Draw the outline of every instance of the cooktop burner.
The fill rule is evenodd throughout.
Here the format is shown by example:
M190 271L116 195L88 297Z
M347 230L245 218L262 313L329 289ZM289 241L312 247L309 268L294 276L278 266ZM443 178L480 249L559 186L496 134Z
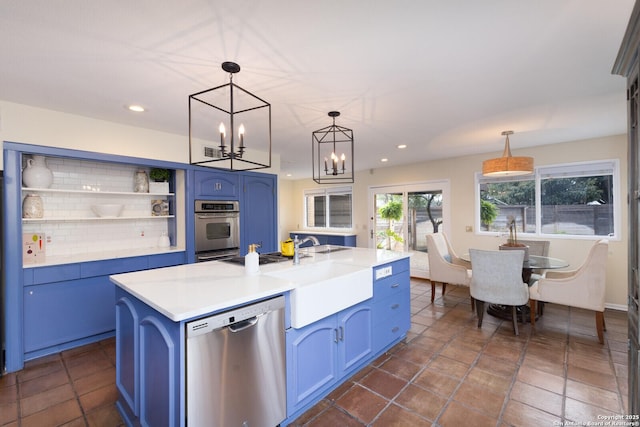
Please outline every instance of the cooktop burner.
M284 256L281 252L272 252L274 253L259 254L259 263L260 265L272 263L276 263L280 262L289 261L293 259L293 257ZM235 256L222 261L239 264L244 264L244 256Z

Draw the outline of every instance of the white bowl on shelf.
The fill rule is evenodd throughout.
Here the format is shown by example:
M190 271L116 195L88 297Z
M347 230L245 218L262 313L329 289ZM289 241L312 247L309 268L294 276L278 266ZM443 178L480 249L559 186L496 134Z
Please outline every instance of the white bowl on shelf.
M120 216L123 208L123 204L96 204L91 206L92 211L99 217L104 218L114 218Z

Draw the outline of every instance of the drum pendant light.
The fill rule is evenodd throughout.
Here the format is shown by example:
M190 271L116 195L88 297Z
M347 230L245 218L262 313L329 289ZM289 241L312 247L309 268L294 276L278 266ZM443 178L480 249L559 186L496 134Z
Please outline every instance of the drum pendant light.
M530 174L534 172L533 157L515 157L511 155L509 140L509 135L512 135L514 132L510 130L508 131L503 131L502 135L506 136L504 151L502 157L487 160L483 162L482 173L485 176L492 176L496 177L507 176L514 176Z

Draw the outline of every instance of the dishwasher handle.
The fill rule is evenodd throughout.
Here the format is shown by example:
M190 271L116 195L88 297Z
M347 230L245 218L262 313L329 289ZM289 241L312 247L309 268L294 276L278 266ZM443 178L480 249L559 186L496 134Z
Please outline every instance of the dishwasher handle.
M236 333L252 327L256 325L258 321L258 317L254 315L254 317L235 323L228 326L229 331L233 333Z

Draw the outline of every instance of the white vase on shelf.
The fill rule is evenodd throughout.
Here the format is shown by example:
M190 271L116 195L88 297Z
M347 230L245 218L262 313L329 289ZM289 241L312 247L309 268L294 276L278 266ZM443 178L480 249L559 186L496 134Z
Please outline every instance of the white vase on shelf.
M45 156L39 155L33 155L26 160L26 165L22 172L22 182L25 187L40 188L49 188L53 181L53 173L47 166Z
M134 192L139 193L149 193L149 179L146 171L142 170L138 170L134 175Z
M44 214L43 202L40 196L36 194L27 194L24 199L22 204L23 218L43 218Z
M162 232L161 235L158 240L157 246L161 248L169 248L170 246L170 239L167 233L168 232Z

